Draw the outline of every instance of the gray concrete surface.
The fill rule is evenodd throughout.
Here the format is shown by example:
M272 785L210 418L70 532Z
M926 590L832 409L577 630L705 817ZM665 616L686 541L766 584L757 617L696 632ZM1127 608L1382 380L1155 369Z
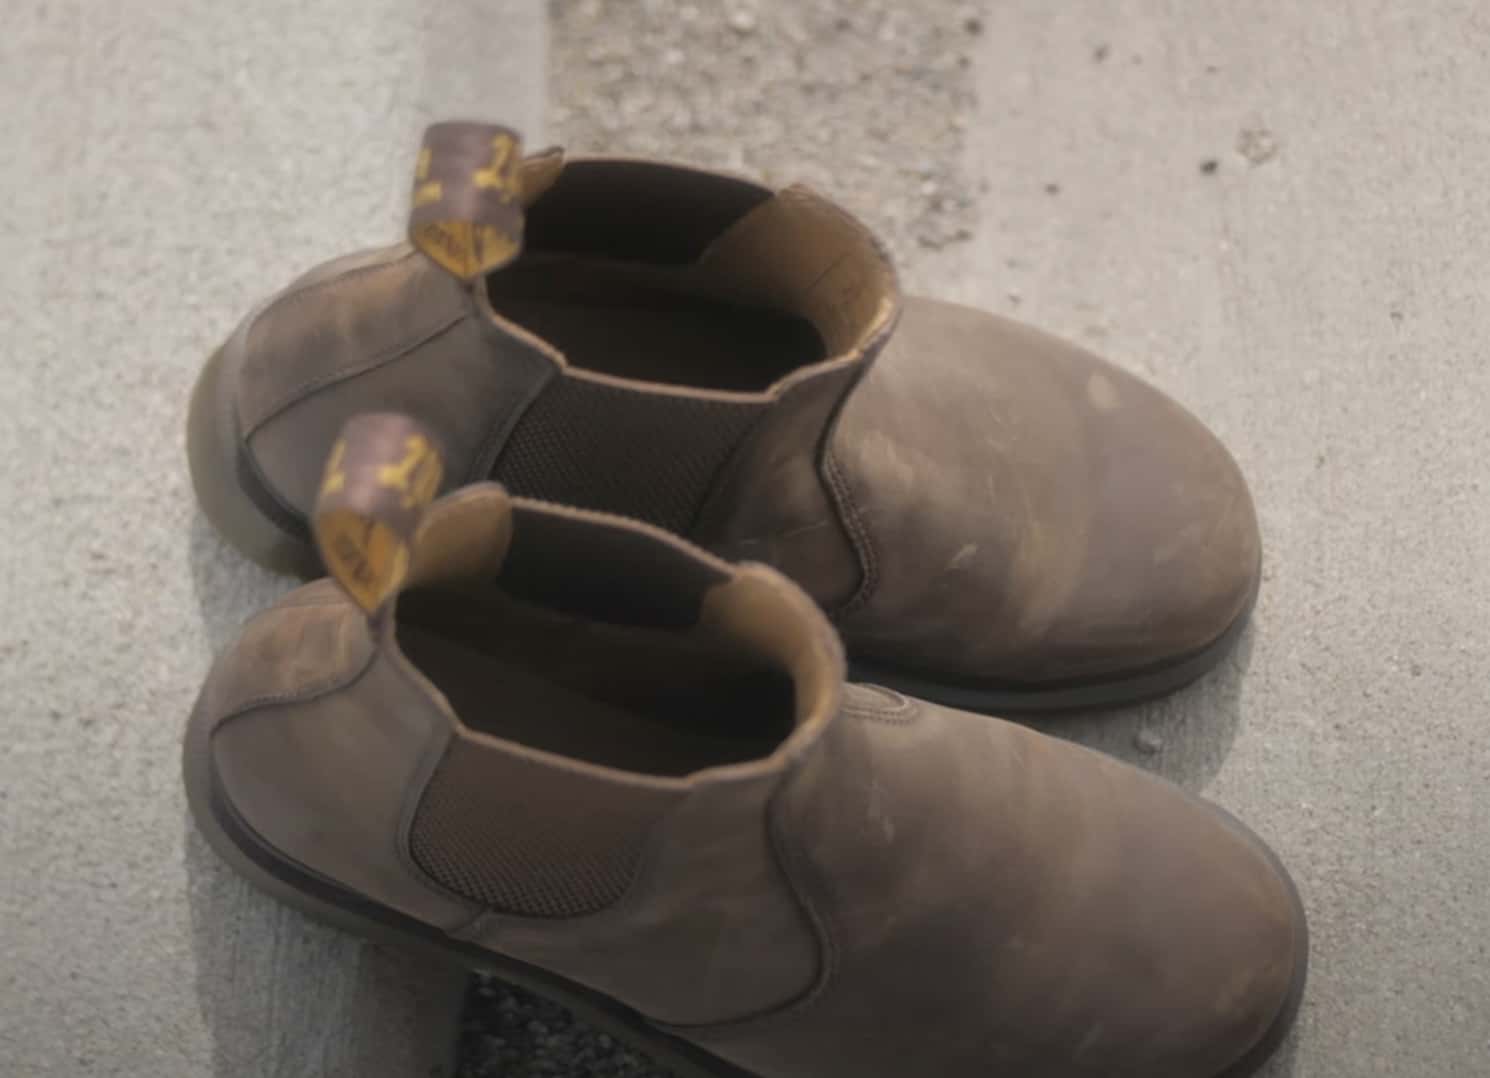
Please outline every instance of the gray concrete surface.
M1474 2L1081 0L704 2L551 3L551 133L584 148L636 149L728 163L834 189L885 231L915 287L1001 310L1089 344L1183 399L1230 443L1253 483L1266 534L1266 581L1253 630L1226 669L1168 702L1047 727L1121 754L1222 802L1271 839L1298 876L1315 928L1313 981L1298 1032L1266 1074L1271 1078L1482 1076L1490 1051L1490 430L1485 251L1490 19ZM195 516L179 450L184 397L197 361L253 298L319 258L393 234L413 132L433 111L470 110L536 127L545 28L518 2L190 5L187 1L13 10L0 45L0 314L0 492L4 507L0 635L0 1069L9 1076L411 1074L449 1010L450 978L416 969L259 900L219 868L190 832L176 779L176 738L211 651L284 585L229 556ZM486 1078L643 1074L535 1007L490 989L471 1010L466 1072Z
M493 108L532 131L542 122L546 23L541 5L527 0L208 3L202 0L7 5L0 54L0 450L0 689L0 1074L13 1078L87 1075L174 1078L406 1078L446 1063L461 975L408 962L316 925L250 891L216 862L189 826L179 782L179 734L210 657L240 621L289 585L246 566L204 528L192 503L181 445L187 394L200 361L258 296L325 257L397 236L418 130L430 115Z

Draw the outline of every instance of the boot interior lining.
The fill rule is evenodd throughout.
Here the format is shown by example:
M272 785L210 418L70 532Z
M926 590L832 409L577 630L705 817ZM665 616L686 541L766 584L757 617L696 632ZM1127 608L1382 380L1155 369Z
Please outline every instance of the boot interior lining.
M824 344L810 322L794 314L734 302L690 288L686 271L662 272L578 256L534 256L488 278L489 301L497 313L554 345L574 367L629 379L706 389L743 392L761 392L793 371L826 359Z
M402 652L446 697L460 720L473 730L567 757L638 773L679 777L704 768L763 758L775 750L794 728L794 691L791 676L763 661L687 632L607 624L558 614L485 588L479 597L429 589L410 592L401 599L397 632Z

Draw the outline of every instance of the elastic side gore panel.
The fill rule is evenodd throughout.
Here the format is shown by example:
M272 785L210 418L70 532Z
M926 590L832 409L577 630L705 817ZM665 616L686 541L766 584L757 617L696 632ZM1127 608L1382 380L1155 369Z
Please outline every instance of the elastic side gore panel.
M538 397L519 421L496 464L493 477L515 494L630 516L680 534L688 534L720 468L769 405L765 402L721 400L638 390L574 377L559 377Z
M410 834L410 855L422 871L450 891L499 913L540 918L566 918L597 912L620 900L637 876L651 829L681 794L677 792L603 780L466 740L455 740L434 773L416 811Z

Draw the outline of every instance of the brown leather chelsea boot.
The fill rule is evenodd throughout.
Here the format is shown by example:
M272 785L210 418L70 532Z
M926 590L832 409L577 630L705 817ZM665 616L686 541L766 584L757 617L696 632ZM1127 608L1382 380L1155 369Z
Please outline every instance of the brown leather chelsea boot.
M189 724L184 777L197 826L230 864L273 895L355 931L432 948L558 1000L688 1076L755 1078L1220 1078L1252 1074L1291 1026L1303 988L1308 952L1304 913L1286 872L1260 840L1224 812L1130 766L1015 725L916 701L884 688L847 685L836 633L798 587L767 566L731 566L650 525L513 498L486 482L425 505L441 481L431 436L400 416L359 417L333 452L313 526L335 580L305 586L251 622L213 668Z
M627 515L678 533L726 558L767 562L793 578L833 617L857 672L934 699L983 710L1032 711L1126 703L1178 687L1220 660L1243 627L1259 581L1259 539L1251 499L1233 459L1200 423L1159 392L1081 349L981 311L900 295L891 263L862 224L803 186L778 191L702 169L623 159L566 160L557 150L521 158L516 135L501 128L451 123L428 131L413 185L410 242L322 265L252 312L205 367L191 406L189 449L197 493L208 516L235 544L264 564L307 574L319 571L307 523L321 463L343 421L365 410L395 410L436 430L448 457L447 488L493 478L517 494Z

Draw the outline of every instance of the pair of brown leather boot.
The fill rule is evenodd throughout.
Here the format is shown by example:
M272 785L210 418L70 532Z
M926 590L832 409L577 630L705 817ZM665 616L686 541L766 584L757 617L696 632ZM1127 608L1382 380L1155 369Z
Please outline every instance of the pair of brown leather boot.
M1308 966L1305 917L1288 875L1263 843L1223 811L1118 761L958 707L1024 712L1125 703L1177 687L1218 661L1244 625L1258 582L1259 542L1250 497L1232 458L1195 419L1154 390L1081 350L981 312L899 295L890 263L865 227L816 193L647 161L524 156L513 132L453 123L430 129L417 166L409 243L318 267L252 313L206 366L193 399L188 444L197 493L212 522L256 561L305 573L331 572L254 619L209 675L185 740L186 782L199 827L233 866L286 900L355 929L427 944L562 1001L687 1075L832 1078L1114 1075L1232 1078L1258 1069L1294 1020Z

